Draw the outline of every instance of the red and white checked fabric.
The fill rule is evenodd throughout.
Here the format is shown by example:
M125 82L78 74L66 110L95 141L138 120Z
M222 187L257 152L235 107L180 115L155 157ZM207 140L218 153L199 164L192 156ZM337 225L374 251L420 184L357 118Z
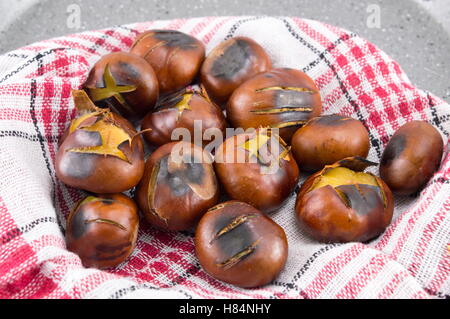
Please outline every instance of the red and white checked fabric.
M196 19L148 22L71 35L34 44L0 56L0 297L5 298L436 298L448 298L450 293L450 158L447 154L438 173L418 197L396 198L395 218L392 224L380 238L367 244L356 243L323 245L309 239L297 229L293 212L294 196L273 217L286 231L289 241L289 258L285 269L273 284L258 289L244 290L216 281L203 271L195 257L192 234L159 232L142 223L136 250L124 264L108 272L83 268L78 257L66 250L63 232L68 213L83 196L83 192L64 186L55 176L54 163L58 140L75 114L70 92L80 87L94 63L104 54L129 49L138 33L153 28L177 29L203 40L209 50L225 39L238 35L251 37L266 49L276 67L289 67L302 69L316 81L323 97L325 113L341 113L361 120L370 131L372 146L369 158L378 162L388 140L401 125L415 119L427 120L441 130L447 143L450 130L450 106L430 93L415 88L398 64L374 45L352 33L320 22L295 18L271 17L208 17Z

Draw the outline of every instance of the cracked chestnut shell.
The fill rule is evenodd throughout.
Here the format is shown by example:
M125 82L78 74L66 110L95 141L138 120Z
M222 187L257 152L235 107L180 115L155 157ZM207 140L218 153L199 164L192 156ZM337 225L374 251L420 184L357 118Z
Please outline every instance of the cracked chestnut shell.
M288 243L284 230L272 220L261 212L250 205L236 201L231 201L219 205L211 209L201 220L196 231L195 240L195 246L196 254L202 267L214 278L233 285L245 288L253 288L263 286L273 281L283 269L288 255Z
M96 105L104 107L110 108L125 117L133 120L141 118L154 108L158 99L159 93L158 81L155 73L152 67L142 58L133 54L122 52L115 52L104 56L94 65L84 86L89 95Z
M304 125L308 120L321 114L322 110L322 105L320 93L314 81L307 74L295 69L283 68L281 69L274 69L257 75L248 80L236 89L229 100L226 109L228 118L234 127L241 127L245 129L263 127L276 128L280 130L280 135L288 144L296 130Z
M258 43L251 39L246 37L235 37L223 42L213 49L206 59L201 69L201 81L213 101L220 105L225 104L233 92L244 82L259 73L271 69L272 65L269 57L265 51Z
M295 210L297 218L302 229L312 237L321 242L365 242L379 236L388 226L391 222L393 214L394 206L392 194L388 186L379 178L369 173L364 173L365 168L376 164L361 158L347 158L333 165L327 166L322 170L308 178L301 188L297 198Z
M393 136L387 146L383 154L380 166L380 176L389 186L393 192L402 195L411 195L416 193L422 189L429 181L433 176L435 172L439 169L443 154L444 145L442 137L436 128L430 124L424 121L412 121L401 127Z
M145 138L150 144L158 146L172 142L172 134L175 129L182 128L189 130L192 138L194 137L195 121L200 121L197 125L201 130L202 137L205 137L205 132L211 133L213 128L224 136L227 125L225 117L220 108L209 101L208 97L199 92L193 91L183 91L170 96L160 102L156 110L145 117L142 124L142 130L152 129L143 134ZM204 139L203 144L211 143L210 140Z
M149 158L146 163L144 176L137 189L136 200L147 221L154 226L161 229L171 231L180 231L189 230L197 224L206 211L217 203L219 198L219 188L212 164L212 155L195 145L187 142L173 142L165 145L157 149Z
M56 156L55 168L57 177L64 183L72 187L81 189L95 193L120 193L130 189L138 184L144 172L144 149L142 140L129 121L107 109L101 109L94 106L84 91L73 91L76 106L78 110L78 116L74 119L61 139L59 149Z
M180 90L192 83L199 72L201 66L205 58L205 48L202 42L195 38L187 34L173 30L150 30L139 35L132 47L131 52L144 58L154 69L159 82L160 92L166 94Z
M260 129L249 133L239 134L228 139L217 149L215 157L215 168L221 184L229 196L233 199L245 202L266 213L270 213L281 207L284 202L294 190L299 180L299 169L288 147L281 138L270 130Z
M79 202L68 218L66 233L66 241L68 250L75 253L81 258L82 262L85 267L102 269L115 267L125 261L133 251L136 244L139 225L139 218L137 206L131 199L124 195L120 194L115 194L111 195L90 196Z
M296 132L291 141L292 151L301 170L314 172L324 168L324 166L333 164L340 160L349 157L367 157L370 149L370 140L368 131L360 121L349 117L334 114L314 118Z

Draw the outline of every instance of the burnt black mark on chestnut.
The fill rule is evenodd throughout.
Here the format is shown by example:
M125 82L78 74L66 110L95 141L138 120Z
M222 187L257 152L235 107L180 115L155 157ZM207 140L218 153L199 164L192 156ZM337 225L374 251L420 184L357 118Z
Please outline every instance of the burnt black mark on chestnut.
M250 57L252 54L252 50L250 45L246 41L241 39L237 39L229 46L225 50L222 55L215 60L212 67L211 72L213 76L229 80L231 80L241 71L246 69L250 63Z
M206 175L205 170L203 164L199 163L186 163L186 172L185 170L184 175L188 180L189 182L197 184L201 184Z
M406 137L401 134L399 134L394 136L388 144L384 152L382 157L381 164L383 166L388 166L394 160L399 157L406 147L407 141Z
M124 61L119 61L118 64L120 72L117 72L117 77L113 75L116 79L117 85L128 85L132 84L131 81L135 79L139 79L141 76L141 74L138 69L137 69L131 64Z
M309 119L313 109L312 110L311 106L313 102L311 98L311 94L306 92L302 92L290 90L278 90L273 92L273 97L276 108L293 108L292 113L288 110L285 112L277 114L281 119L283 121L305 121ZM304 108L303 111L299 109Z
M85 222L85 213L83 207L77 207L72 218L70 225L70 230L68 230L69 234L70 232L74 238L74 239L78 239L82 237L87 230L89 226Z
M338 114L333 114L331 115L327 115L317 118L317 120L315 120L315 123L326 126L339 126L347 123L346 119L351 120L351 119L345 117Z
M61 172L68 177L78 179L82 179L90 177L95 167L95 154L67 152L62 159L60 164Z
M217 263L222 263L232 258L240 253L244 251L253 245L257 239L252 232L247 223L245 223L224 234L217 239L213 244L218 245L223 255L223 260L218 260ZM214 228L219 231L224 228ZM242 260L250 255L246 255Z
M171 174L168 170L168 156L166 156L161 159L159 169L157 180L157 184L163 183L167 185L171 190L174 196L179 197L184 196L191 188L184 182L182 178L177 172Z
M118 251L121 251L131 246L133 244L129 241L115 246L113 246L104 244L100 244L96 245L96 251L100 253L114 253Z
M370 214L373 210L384 206L383 197L380 188L376 186L360 184L354 185L343 185L336 187L337 191L345 196L346 204L347 206L352 208L357 214L362 215L366 215Z
M194 38L181 32L176 31L172 30L155 30L154 37L159 40L167 42L164 45L171 47L179 47L183 49L189 49L196 48L197 44Z

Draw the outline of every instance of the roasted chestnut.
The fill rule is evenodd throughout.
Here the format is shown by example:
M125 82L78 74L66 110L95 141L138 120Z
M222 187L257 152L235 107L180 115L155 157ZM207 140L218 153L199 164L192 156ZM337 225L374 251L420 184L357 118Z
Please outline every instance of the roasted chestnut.
M305 124L308 120L321 114L322 110L322 105L320 93L315 83L311 78L301 71L294 69L282 68L284 69L274 69L267 72L258 74L245 82L235 90L228 102L226 109L227 111L227 116L234 127L240 127L246 129L250 128L267 127L280 129L280 135L288 144L297 129Z
M138 119L152 111L157 101L159 94L158 80L152 67L142 58L133 54L122 52L116 52L104 56L94 65L84 86L90 97L98 106L110 108L127 118L132 119Z
M166 94L180 90L192 83L199 72L201 65L205 58L205 48L202 42L187 34L178 31L170 30L150 30L139 35L132 47L131 52L142 57L152 66L156 73L159 82L160 92Z
M250 205L236 201L231 201L219 205L211 209L201 220L196 231L195 242L196 254L203 268L213 277L224 282L244 288L253 288L265 285L273 281L282 270L286 262L288 254L288 243L284 230L268 217Z
M272 212L280 207L294 190L299 180L299 169L290 151L282 139L270 129L259 129L252 132L237 135L228 139L216 150L215 163L216 172L222 185L229 196L233 199L245 202L266 213Z
M125 119L107 109L96 108L84 91L72 91L79 116L73 120L61 140L59 149L56 156L55 168L57 177L67 185L95 193L118 193L126 191L138 184L144 172L144 149L142 139L131 124Z
M235 89L247 80L259 73L271 69L272 65L269 57L262 47L257 43L251 39L246 37L236 37L225 41L218 45L207 57L201 69L201 81L213 101L220 105L224 105L227 101Z
M137 206L131 199L124 195L120 194L111 195L90 196L79 202L75 208L70 214L67 221L66 240L68 250L77 254L85 267L91 267L102 269L115 267L125 261L133 251L135 246L138 232L139 222L139 218Z
M220 108L208 100L207 96L198 91L183 91L167 97L160 102L155 112L150 113L143 119L142 128L148 131L143 135L148 142L154 145L162 145L172 142L172 134L176 128L184 128L188 130L193 138L195 134L195 128L199 128L197 134L201 133L203 142L205 145L210 141L203 138L207 130L212 129L217 129L219 133L223 136L227 127L225 117ZM195 120L200 122L196 122L201 126L196 126Z
M136 199L146 220L151 224L163 230L176 231L189 230L195 226L208 209L215 205L219 199L219 190L218 185L212 164L212 155L195 145L187 142L174 142L158 148L149 158L146 163L144 176L137 189Z
M394 206L392 193L387 185L379 178L369 173L363 172L368 166L378 165L361 158L347 158L333 165L327 166L322 170L308 178L301 188L297 198L295 210L297 218L302 229L312 237L322 242L365 242L378 236L385 230L392 220Z
M383 154L380 167L380 176L386 183L390 187L393 192L402 195L411 195L421 190L428 182L439 168L442 159L444 146L442 138L438 130L428 123L423 121L412 121L401 127L394 135L388 144Z
M308 171L317 171L324 168L324 166L333 164L340 160L349 157L367 157L370 147L369 133L361 122L352 118L343 116L336 114L332 114L314 118L296 132L291 141L292 151L297 162L301 170Z

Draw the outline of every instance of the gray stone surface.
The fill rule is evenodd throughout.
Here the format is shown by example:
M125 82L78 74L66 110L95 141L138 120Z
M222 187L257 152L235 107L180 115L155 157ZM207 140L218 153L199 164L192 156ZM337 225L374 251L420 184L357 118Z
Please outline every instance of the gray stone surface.
M263 0L165 0L37 0L0 0L0 11L3 17L0 23L0 54L21 46L44 39L90 29L96 29L121 24L158 19L169 19L173 18L227 15L287 15L319 20L351 30L373 42L399 62L415 84L419 87L430 91L450 102L450 0L279 0L275 1ZM81 6L81 26L78 31L67 27L68 6L75 3ZM369 28L367 24L369 6L374 4L380 7L380 28Z

